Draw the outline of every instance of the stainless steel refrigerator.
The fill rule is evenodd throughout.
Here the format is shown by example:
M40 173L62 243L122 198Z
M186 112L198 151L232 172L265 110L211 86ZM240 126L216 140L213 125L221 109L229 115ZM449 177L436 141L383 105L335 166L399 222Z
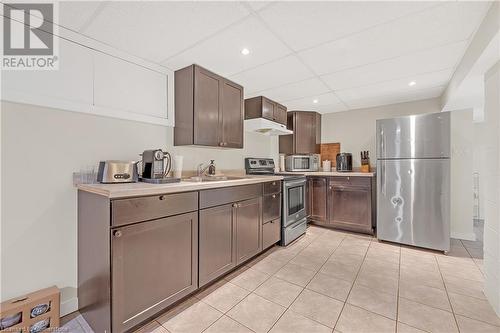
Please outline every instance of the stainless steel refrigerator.
M377 138L377 237L382 240L444 251L448 251L450 247L450 115L448 111L439 113L411 116L389 119L377 120L376 124Z

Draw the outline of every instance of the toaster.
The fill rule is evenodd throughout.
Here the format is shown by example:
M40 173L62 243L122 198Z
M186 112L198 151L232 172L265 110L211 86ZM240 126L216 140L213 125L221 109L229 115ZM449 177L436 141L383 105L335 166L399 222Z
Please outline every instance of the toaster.
M97 177L97 181L101 183L130 183L138 181L138 175L137 162L131 161L127 161L110 160L106 161L101 161L99 165Z

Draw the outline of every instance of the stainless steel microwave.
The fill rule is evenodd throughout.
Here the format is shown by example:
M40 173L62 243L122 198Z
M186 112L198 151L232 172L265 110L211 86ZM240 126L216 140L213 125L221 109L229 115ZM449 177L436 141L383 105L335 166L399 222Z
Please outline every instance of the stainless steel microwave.
M320 163L320 154L312 154L310 155L289 155L285 157L285 171L319 171Z

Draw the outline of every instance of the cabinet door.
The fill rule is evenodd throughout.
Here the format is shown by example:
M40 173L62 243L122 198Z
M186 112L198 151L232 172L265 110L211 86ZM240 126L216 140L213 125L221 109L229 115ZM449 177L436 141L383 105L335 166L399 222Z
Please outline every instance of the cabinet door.
M237 265L249 259L260 252L262 248L261 231L262 231L261 214L261 198L255 198L237 203L237 208L235 212L236 216L236 231L237 253Z
M220 130L220 125L221 121L219 118L221 99L221 95L223 80L217 75L195 65L194 96L194 145L217 146L221 146L222 140L222 134Z
M199 233L199 281L200 287L220 276L237 265L236 264L236 254L235 239L236 241L235 225L233 217L233 204L200 210Z
M310 190L310 219L315 222L322 223L327 223L327 178L323 177L315 177L311 178L309 192Z
M266 98L262 97L262 117L271 120L275 120L275 115L276 103Z
M263 196L263 222L265 223L272 220L278 219L281 215L281 193L274 193L276 194L272 194Z
M125 332L198 288L198 224L197 213L189 213L171 217L145 222L138 223L130 226L118 228L111 231L112 261L112 332Z
M277 104L277 106L275 110L275 121L281 124L286 125L287 123L287 108L284 106L280 104Z
M294 127L294 150L296 154L306 154L315 153L316 149L316 121L315 114L310 112L295 112Z
M223 137L223 147L239 148L243 148L243 128L244 114L243 101L244 103L243 94L243 87L240 86L225 79L222 86L221 122Z
M276 219L268 222L263 225L262 237L263 239L262 244L263 242L263 249L266 249L277 242L281 240L281 224L280 219Z
M371 212L371 191L370 187L363 186L343 185L330 183L328 189L328 198L329 224L333 226L349 230L372 233Z

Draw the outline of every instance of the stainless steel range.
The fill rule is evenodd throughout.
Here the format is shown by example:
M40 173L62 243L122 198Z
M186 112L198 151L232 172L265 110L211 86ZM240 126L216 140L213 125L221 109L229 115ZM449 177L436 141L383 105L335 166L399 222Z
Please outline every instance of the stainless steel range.
M281 245L285 246L305 233L307 226L307 217L305 204L306 202L306 176L301 174L292 174L275 173L275 166L273 158L245 158L245 165L246 173L256 175L278 175L283 176L282 196L281 239Z

